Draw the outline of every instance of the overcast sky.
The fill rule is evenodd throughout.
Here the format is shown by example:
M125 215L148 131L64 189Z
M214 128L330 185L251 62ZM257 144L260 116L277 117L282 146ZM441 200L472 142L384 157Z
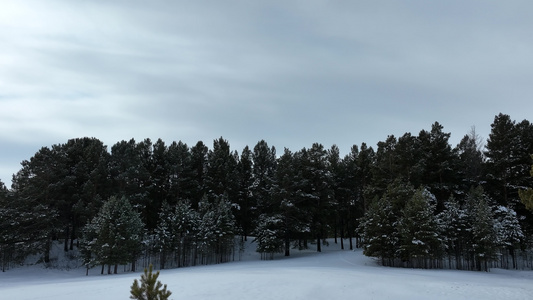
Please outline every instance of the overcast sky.
M438 120L452 136L450 142L454 147L473 125L485 140L495 115L501 112L516 120L533 120L533 1L225 1L15 0L0 0L0 179L10 187L12 174L20 170L20 162L31 157L42 147L66 142L71 138L89 136L102 140L109 147L121 140L163 139L167 144L180 140L192 146L200 139L212 148L212 141L221 136L228 140L233 150L241 151L246 144L252 147L263 138L282 153L284 146L295 151L319 141L328 148L335 143L345 155L352 145L364 142L373 147L391 134L400 136L407 132L416 134Z

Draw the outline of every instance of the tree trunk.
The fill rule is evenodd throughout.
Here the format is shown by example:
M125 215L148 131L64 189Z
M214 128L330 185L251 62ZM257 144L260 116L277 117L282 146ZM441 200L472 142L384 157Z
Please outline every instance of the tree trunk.
M509 249L510 254L512 259L513 269L517 269L517 266L515 254L515 250L513 246L510 246Z
M115 264L114 267L114 274L117 274L118 272L118 264Z
M348 224L349 242L349 247L350 245L349 249L352 250L353 250L353 242L352 240L353 230L351 230L351 226L349 222Z
M68 226L67 225L65 229L65 233L64 250L66 252L68 252L68 243L70 236L70 230L69 232L70 227Z
M321 240L319 236L317 236L317 252L321 252Z
M166 258L166 254L165 251L161 251L163 252L160 252L160 268L161 270L165 269Z
M49 238L48 237L45 244L44 255L44 261L45 263L49 263L50 261L50 254L51 242Z
M344 221L342 218L340 222L341 223L340 226L340 234L341 246L341 250L344 250Z
M74 241L76 237L75 230L76 232L76 227L73 225L72 231L70 237L70 245L69 249L72 250L73 250L74 245Z
M334 231L334 241L336 245L338 243L337 238L338 229L337 226L338 228L337 224L338 224L337 220L335 220Z
M290 239L288 235L286 235L285 240L285 256L290 256Z
M1 249L3 248L0 244L0 254L1 252L3 257L2 260L2 272L5 272L6 270L6 266L7 254L5 250L6 249Z

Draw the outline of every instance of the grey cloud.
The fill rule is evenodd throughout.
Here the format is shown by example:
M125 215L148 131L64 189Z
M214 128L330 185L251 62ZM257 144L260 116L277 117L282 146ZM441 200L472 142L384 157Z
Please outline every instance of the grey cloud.
M521 121L532 111L533 39L529 31L533 24L528 14L533 5L526 1L507 2L485 1L408 2L324 1L287 2L213 1L79 1L53 0L47 2L20 0L0 15L0 43L7 46L0 48L0 143L21 151L2 151L0 169L6 173L8 161L20 162L42 146L65 142L69 138L88 135L100 138L109 146L122 139L162 138L168 142L181 139L190 144L202 139L209 146L213 139L224 136L237 151L263 138L282 151L283 146L296 150L318 141L328 146L336 142L345 153L351 145L366 142L371 145L391 134L400 135L408 131L415 133L437 120L451 133L454 144L474 125L487 138L494 115L502 111ZM10 175L0 174L0 180L9 181Z

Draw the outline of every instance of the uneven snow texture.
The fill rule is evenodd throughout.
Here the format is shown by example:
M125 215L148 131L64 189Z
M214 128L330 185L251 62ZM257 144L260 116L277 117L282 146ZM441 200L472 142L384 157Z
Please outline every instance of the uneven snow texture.
M159 278L173 293L170 299L220 299L224 300L247 299L306 299L425 299L499 299L533 299L533 271L512 271L493 269L490 273L447 270L425 270L390 268L378 266L373 259L363 256L361 251L338 250L339 246L332 243L330 247L323 247L323 253L317 253L310 250L304 251L293 251L291 257L287 258L279 255L272 261L261 261L257 252L246 252L242 261L210 266L202 266L168 270L162 270ZM38 267L23 267L0 274L0 299L48 299L61 300L128 299L130 286L135 278L140 278L140 272L115 275L99 275L99 269L92 270L89 277L84 276L85 270L79 269L68 271L45 269Z

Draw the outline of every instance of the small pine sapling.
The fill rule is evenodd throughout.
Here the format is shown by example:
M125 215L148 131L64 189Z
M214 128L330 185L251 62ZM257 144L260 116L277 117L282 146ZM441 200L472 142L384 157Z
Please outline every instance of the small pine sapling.
M154 266L150 264L149 269L144 268L144 273L145 274L141 275L140 286L138 281L136 278L131 288L131 294L130 299L139 300L168 300L172 292L167 290L167 284L164 285L159 281L157 279L160 273L158 270L154 275L152 272Z

